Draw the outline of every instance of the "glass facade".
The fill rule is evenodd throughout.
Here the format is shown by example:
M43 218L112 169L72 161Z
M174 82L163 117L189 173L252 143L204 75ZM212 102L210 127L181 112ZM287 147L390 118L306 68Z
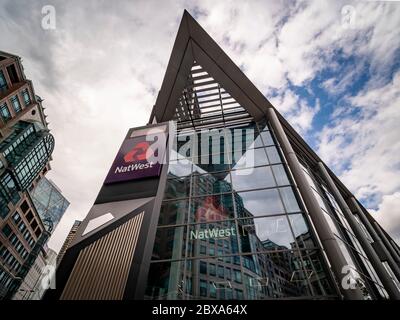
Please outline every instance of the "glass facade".
M15 204L19 199L19 191L27 190L34 180L46 165L50 157L54 147L54 138L49 134L40 126L35 123L20 121L13 126L13 132L5 139L0 144L0 152L4 158L6 163L1 162L0 170L0 192L2 196L0 202L0 213L4 218L9 211L8 203L11 202ZM9 170L3 170L7 167Z
M161 208L146 292L146 299L256 299L329 297L335 295L319 248L314 240L305 212L298 200L298 196L280 152L268 125L251 121L244 126L230 126L223 123L218 133L220 139L210 140L210 149L201 149L204 133L200 130L180 130L176 137L169 164L168 175L163 203ZM236 143L226 144L236 133ZM250 137L246 129L250 129Z
M19 201L20 197L18 188L15 181L11 174L7 172L6 172L1 175L0 180L0 217L5 218L8 214L10 210L8 206L9 202L15 204Z
M388 295L357 238L351 228L337 202L323 181L319 178L318 174L309 168L306 163L301 161L300 164L324 215L324 217L332 231L346 260L348 265L352 268L354 273L362 280L360 284L363 289L363 293L366 299L371 299L377 297L388 298ZM358 219L358 222L364 232L364 234L368 241L373 242L372 238L368 233L363 224Z
M34 205L37 211L47 230L47 231L51 232L57 225L69 205L69 203L56 186L50 181L47 178L43 177L38 183L33 191L31 195Z

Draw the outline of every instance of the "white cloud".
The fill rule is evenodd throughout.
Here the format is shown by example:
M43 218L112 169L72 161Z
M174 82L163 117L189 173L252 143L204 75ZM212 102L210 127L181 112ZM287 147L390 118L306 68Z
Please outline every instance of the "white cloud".
M311 129L313 120L315 115L319 112L320 108L319 100L316 104L317 105L313 106L308 105L305 101L301 101L298 108L292 113L287 116L289 122L295 129L297 131L302 135L306 135L309 130Z
M299 101L299 98L293 91L289 90L282 90L284 91L280 94L268 100L278 109L278 111L284 114L291 112L297 109Z
M400 211L396 208L400 208L400 192L395 192L395 193L383 196L382 201L380 204L378 209L376 210L371 209L369 210L377 221L383 228L386 231L391 234L392 238L398 243L400 243L400 227L399 223L400 217Z
M362 198L369 206L378 205L382 195L388 195L400 190L400 160L398 156L400 152L400 115L399 111L400 95L400 71L398 71L391 82L379 88L372 88L368 87L355 96L348 98L349 108L358 113L356 117L352 114L336 118L331 126L325 126L320 136L319 155L339 172L343 181L358 197Z
M364 62L362 58L358 59L358 60L356 65L350 64L346 67L342 69L339 74L341 76L337 78L336 77L330 78L322 82L321 87L326 90L329 94L333 96L337 96L342 94L354 83L364 70Z
M298 95L291 90L287 89L282 92L269 100L285 117L292 126L302 135L307 134L312 127L312 123L315 115L319 112L320 108L320 104L317 99L315 106L311 106L304 100L306 99L301 99Z

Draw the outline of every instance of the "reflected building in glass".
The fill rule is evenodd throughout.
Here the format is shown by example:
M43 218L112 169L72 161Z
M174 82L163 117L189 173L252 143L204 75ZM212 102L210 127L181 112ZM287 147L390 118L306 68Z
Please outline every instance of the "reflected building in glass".
M329 272L324 267L322 252L313 238L305 212L302 208L283 156L270 128L266 122L258 124L251 120L241 125L227 126L222 122L220 128L226 130L217 137L220 150L226 150L225 145L225 135L233 134L233 130L241 130L243 134L239 142L241 151L237 161L230 161L235 150L228 150L225 163L222 156L217 165L211 161L207 164L199 163L201 144L200 128L198 138L189 149L196 150L195 156L180 153L179 142L184 135L191 144L189 136L198 134L194 129L178 131L176 147L172 149L165 190L159 219L146 291L146 299L263 299L311 296L326 297L334 296L334 289L330 283ZM254 154L254 161L245 162L250 153ZM242 147L247 142L247 147Z
M185 11L163 82L147 126L130 130L127 136L153 128L169 128L167 160L159 176L112 184L104 183L94 205L80 227L57 272L57 291L49 298L66 299L215 299L219 300L250 299L399 299L399 248L362 205L243 73L190 15ZM118 244L133 249L131 260L113 253L112 248ZM137 237L128 242L114 236L126 227ZM110 215L115 217L99 226L98 220ZM104 257L113 254L112 263ZM114 269L119 271L115 277L110 277ZM96 223L98 229L88 228ZM96 276L89 276L92 269Z

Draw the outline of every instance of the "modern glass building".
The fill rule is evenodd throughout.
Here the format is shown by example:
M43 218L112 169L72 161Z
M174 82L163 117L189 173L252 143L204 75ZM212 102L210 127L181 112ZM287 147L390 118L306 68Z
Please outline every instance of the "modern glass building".
M130 129L93 206L79 228L57 271L57 289L46 296L50 299L212 299L221 300L244 299L400 299L399 247L377 223L362 205L223 51L189 14L185 11L163 82L147 127ZM165 161L160 170L150 170L154 165L147 152L150 148Z
M63 195L61 191L52 181L47 179L48 178L43 177L38 183L32 193L32 199L35 206L38 212L40 217L44 223L46 228L49 232L53 231L61 219L63 215L68 207L70 203Z
M49 164L54 147L54 138L48 129L41 98L36 95L31 81L26 79L20 57L0 51L0 299L11 299L36 261L38 255L51 234L48 221L41 215L32 198L32 192L41 182L45 175L51 168ZM57 222L61 212L57 212Z

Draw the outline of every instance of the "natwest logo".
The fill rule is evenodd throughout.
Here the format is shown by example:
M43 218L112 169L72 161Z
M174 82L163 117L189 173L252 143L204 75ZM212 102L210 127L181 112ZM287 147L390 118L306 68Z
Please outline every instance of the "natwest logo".
M161 169L161 164L159 160L164 155L166 144L166 138L159 132L156 134L148 134L146 130L141 129L136 131L132 131L129 138L125 139L117 155L104 183L107 184L138 179L142 178L159 176Z
M124 156L124 161L127 163L131 163L131 162L147 160L147 156L146 155L149 151L150 143L146 141L145 142L141 142L136 145L135 146L135 147Z

